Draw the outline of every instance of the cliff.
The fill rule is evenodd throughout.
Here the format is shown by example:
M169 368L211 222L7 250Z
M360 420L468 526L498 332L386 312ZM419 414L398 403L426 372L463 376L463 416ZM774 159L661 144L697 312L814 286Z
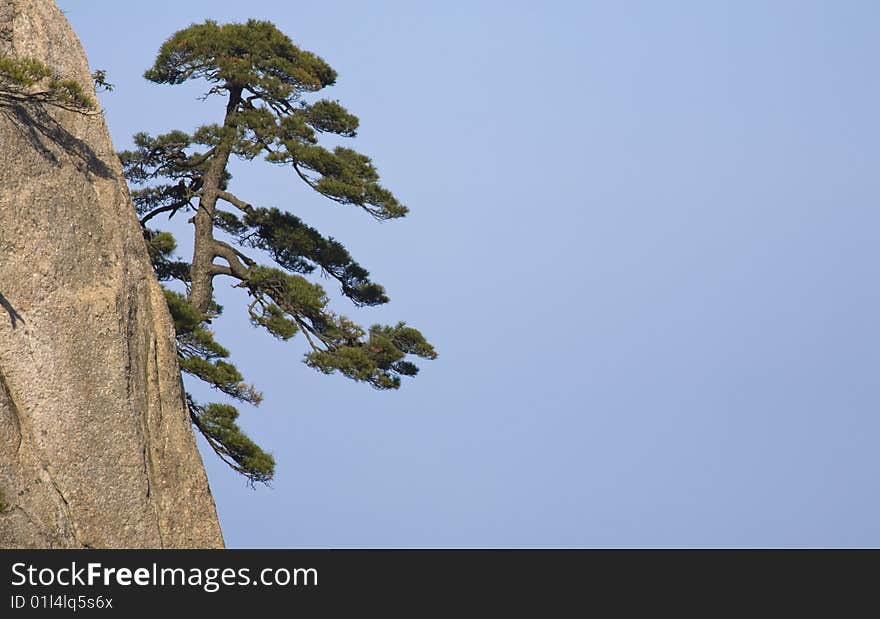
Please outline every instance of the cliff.
M0 505L0 547L125 548L221 547L223 543L213 502L184 401L171 320L162 293L152 271L137 219L102 115L0 98ZM94 92L87 61L78 39L53 0L0 0L0 55L41 60L60 75L78 81L88 95Z

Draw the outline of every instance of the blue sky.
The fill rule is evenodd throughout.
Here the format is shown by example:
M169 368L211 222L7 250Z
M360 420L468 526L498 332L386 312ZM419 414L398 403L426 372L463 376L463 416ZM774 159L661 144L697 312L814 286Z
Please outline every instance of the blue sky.
M136 131L188 130L221 117L219 100L198 101L199 87L157 87L140 78L164 38L193 22L271 19L300 45L323 56L340 74L328 94L361 118L361 133L352 145L373 157L386 184L413 210L407 219L383 224L312 194L288 171L258 163L233 167L235 192L255 204L287 209L344 243L391 293L391 305L363 311L337 300L336 308L363 323L408 321L428 334L441 355L398 392L384 393L303 366L303 342L279 343L248 325L237 293L221 290L226 311L216 330L242 370L267 396L259 409L243 411L243 425L279 462L273 487L252 489L203 448L227 543L232 547L635 547L880 546L878 418L880 189L880 94L872 60L880 55L879 4L865 0L514 2L290 2L58 0L85 44L93 68L104 68L118 89L101 97L116 146L122 150Z

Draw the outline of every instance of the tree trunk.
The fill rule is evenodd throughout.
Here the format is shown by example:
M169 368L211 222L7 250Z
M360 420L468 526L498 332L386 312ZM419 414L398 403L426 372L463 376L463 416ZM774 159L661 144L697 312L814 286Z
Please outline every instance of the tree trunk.
M188 301L201 312L210 314L213 298L213 275L212 268L214 259L217 255L213 236L214 214L223 179L231 152L231 138L225 137L223 142L218 145L203 179L202 192L197 213L193 219L195 229L193 258L191 264L191 283ZM241 99L242 88L231 87L224 124L226 129L235 129L235 114Z

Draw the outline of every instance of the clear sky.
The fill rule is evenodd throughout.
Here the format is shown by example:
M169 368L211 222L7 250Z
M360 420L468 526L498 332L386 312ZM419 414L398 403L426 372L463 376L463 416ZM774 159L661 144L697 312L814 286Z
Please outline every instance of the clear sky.
M343 242L391 293L391 304L364 311L338 301L336 308L364 323L405 319L428 335L441 355L398 392L381 393L339 377L326 377L302 365L303 342L280 343L253 329L244 318L241 296L223 290L217 332L242 370L267 396L259 409L243 409L242 424L278 461L275 482L253 490L203 448L227 543L232 547L381 547L880 546L878 371L880 364L880 121L878 3L871 0L633 0L521 2L290 2L58 0L83 41L93 68L104 68L118 89L101 97L116 147L127 148L135 131L188 130L221 117L220 100L198 101L199 88L154 86L141 78L164 38L193 22L271 19L300 45L323 56L339 73L338 84L328 92L361 118L361 133L352 145L373 157L386 184L412 209L408 219L382 224L309 193L289 171L258 163L234 167L234 192L258 205L282 207Z

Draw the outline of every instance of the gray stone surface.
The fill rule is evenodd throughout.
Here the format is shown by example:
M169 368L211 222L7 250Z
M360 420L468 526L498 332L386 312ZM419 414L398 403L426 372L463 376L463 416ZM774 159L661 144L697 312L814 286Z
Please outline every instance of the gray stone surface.
M223 543L215 509L182 394L171 320L161 290L153 275L131 201L101 113L87 115L46 106L20 105L0 101L0 504L0 547L125 548L152 547L221 547ZM53 0L0 0L0 52L38 59L93 93L88 64L78 39Z

